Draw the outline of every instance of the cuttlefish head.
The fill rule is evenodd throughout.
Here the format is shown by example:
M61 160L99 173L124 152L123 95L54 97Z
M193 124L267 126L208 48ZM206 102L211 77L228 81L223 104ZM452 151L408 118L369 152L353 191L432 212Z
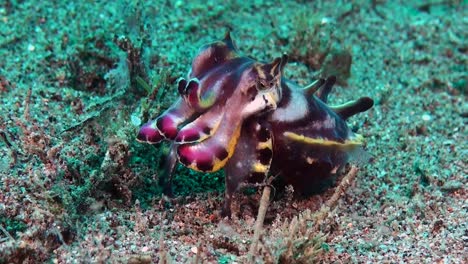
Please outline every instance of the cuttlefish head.
M242 115L244 119L250 116L276 109L278 104L282 97L281 83L282 73L287 61L287 56L284 55L273 60L273 62L265 64L257 63L251 68L251 83L240 88L243 98L241 105L238 109L242 109Z

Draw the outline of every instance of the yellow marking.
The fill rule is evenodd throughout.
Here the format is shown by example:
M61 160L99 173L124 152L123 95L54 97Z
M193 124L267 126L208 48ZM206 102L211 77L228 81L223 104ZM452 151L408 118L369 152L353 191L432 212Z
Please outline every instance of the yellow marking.
M237 144L238 139L240 135L242 125L238 124L232 136L226 149L228 153L228 157L224 160L220 160L216 158L213 162L213 169L209 172L214 172L224 167L227 162L232 156L234 153L235 148Z
M221 121L224 115L220 115L218 119L214 124L214 125L211 129L209 134L210 136L214 134L218 129L221 123Z
M279 58L275 58L272 63L271 62L272 67L270 71L270 73L272 76L276 76L275 73L276 69L281 65L283 61L283 57L277 57Z
M203 172L215 172L219 170L224 167L227 162L232 156L234 153L235 148L239 137L241 132L241 129L242 125L238 123L230 140L226 149L228 153L228 157L223 160L219 160L218 158L214 157L213 156L214 160L213 159L212 163L213 166L211 170L205 171L200 170L197 166L196 162L193 162L188 166L187 167L196 171Z
M356 138L353 140L347 140L343 143L335 141L323 139L319 139L307 137L291 132L284 132L283 135L289 139L300 142L303 142L307 144L313 145L317 145L325 147L332 147L337 148L343 150L349 150L353 149L362 145L362 141L363 137L360 135L356 134Z
M215 172L219 170L224 167L227 162L229 159L229 157L223 160L221 160L217 158L214 159L212 163L213 166L212 170L206 171L209 172Z
M236 127L226 148L227 153L228 151L228 157L224 160L217 162L216 159L213 167L213 171L216 171L220 169L225 166L226 163L231 157L234 153L235 148L237 144L238 138L239 138L241 133L242 124L243 123L239 122L236 124L232 124L236 126Z
M272 142L271 138L266 141L264 142L259 142L257 146L257 149L272 149Z
M229 158L233 155L235 148L237 144L237 142L241 132L241 128L242 126L241 124L237 124L237 126L226 149L228 153L228 158Z
M268 171L269 167L269 166L261 164L260 162L257 162L252 165L252 171L256 172L265 173Z
M270 69L270 74L273 76L275 76L275 72L277 67L279 64L279 62L273 65L271 71Z
M218 119L215 121L214 125L210 130L208 134L205 134L202 129L199 133L200 137L197 141L198 142L204 141L206 139L212 136L218 129L220 125L223 115L220 115Z
M213 91L209 91L202 99L201 91L202 89L200 88L197 92L198 104L201 108L205 109L211 106L215 103L216 97L216 96Z
M198 131L199 138L197 140L191 141L185 141L185 137L183 141L178 143L179 144L201 142L212 136L218 129L220 125L223 115L219 115L216 119L210 119L209 122L208 126L210 127L210 130L208 134L205 134L202 129ZM201 119L206 117L206 114L205 116L201 116L199 117L191 123L186 126L189 127L190 125L190 130L197 126L195 126L196 122L200 122ZM205 125L205 123L202 119L202 124ZM212 116L208 114L207 114L210 118Z
M277 107L277 103L279 100L279 94L278 94L274 92L269 92L267 93L266 94L269 103L271 103L271 107L272 105L273 109L276 109Z
M264 73L263 69L259 66L256 67L259 78L260 79L266 79L265 73Z
M187 166L187 167L191 169L199 172L204 172L200 170L197 166L196 162L192 162L191 164Z
M198 168L196 162L191 163L188 167L189 168L199 172L206 172L210 173L211 172L215 172L224 167L228 159L227 157L224 161L222 161L217 158L215 158L213 162L212 160L212 164L213 166L211 170L202 170Z

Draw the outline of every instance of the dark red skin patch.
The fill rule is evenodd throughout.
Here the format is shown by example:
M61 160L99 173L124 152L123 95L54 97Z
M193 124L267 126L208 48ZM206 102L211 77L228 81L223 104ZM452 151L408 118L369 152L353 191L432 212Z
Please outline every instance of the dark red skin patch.
M178 91L180 95L185 95L185 90L187 85L187 81L184 79L180 79L178 83Z
M192 163L196 163L196 167L200 170L205 171L210 171L213 167L213 160L214 156L212 150L202 149L197 149L197 151L191 149L191 145L187 144L188 145L183 145L179 146L177 152L180 162L189 167Z
M152 128L151 125L153 122L152 120L141 127L137 136L137 139L141 141L145 141L149 143L158 143L164 139L164 136L159 133L158 129Z
M178 131L175 123L170 116L161 116L157 121L157 126L158 128L165 137L169 139L174 139L177 135Z
M213 169L213 164L211 163L200 162L199 165L197 162L197 167L200 171L207 172L212 171Z
M178 158L181 163L186 166L188 166L192 163L191 162L186 155L180 154L180 146L177 151Z
M182 145L178 148L177 152L179 157L180 162L187 166L189 166L194 163L195 163L198 170L205 171L210 171L213 169L214 163L215 158L221 161L226 159L229 155L227 151L223 147L219 146L215 146L209 149L195 149L197 150L191 148L192 145L186 144L187 145Z
M190 80L186 87L187 93L191 93L192 91L197 92L199 88L199 82L194 79Z
M198 129L192 128L188 129L184 129L178 132L177 137L176 135L175 142L177 143L184 142L190 142L198 140L200 137Z
M204 127L202 131L203 131L204 134L209 135L211 131L211 128L209 127Z
M199 82L191 79L187 85L185 93L186 95L186 99L191 106L195 108L198 108L200 103L199 100L198 94L199 92L200 86Z
M199 97L198 99L197 91L194 89L190 90L187 90L187 99L189 104L193 107L198 109L199 103Z
M225 148L223 147L217 147L214 151L214 153L217 159L220 159L218 160L222 161L227 158L229 154Z

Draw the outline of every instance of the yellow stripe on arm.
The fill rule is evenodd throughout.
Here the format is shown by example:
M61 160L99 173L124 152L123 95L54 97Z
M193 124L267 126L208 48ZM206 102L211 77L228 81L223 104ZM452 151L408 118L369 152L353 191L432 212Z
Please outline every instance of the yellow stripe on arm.
M215 159L213 163L213 170L211 171L216 171L224 167L227 162L232 156L234 153L240 134L242 125L240 124L235 124L236 128L235 128L231 137L228 143L225 147L227 152L228 152L228 157L223 160Z

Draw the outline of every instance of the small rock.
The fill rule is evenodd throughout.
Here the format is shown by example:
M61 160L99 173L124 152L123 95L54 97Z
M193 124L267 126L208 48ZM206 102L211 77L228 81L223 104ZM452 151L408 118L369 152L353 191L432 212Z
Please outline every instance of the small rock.
M198 252L198 248L196 247L192 247L191 250L192 253L197 254Z
M431 115L427 114L423 114L422 117L423 120L426 121L430 121L432 119Z

